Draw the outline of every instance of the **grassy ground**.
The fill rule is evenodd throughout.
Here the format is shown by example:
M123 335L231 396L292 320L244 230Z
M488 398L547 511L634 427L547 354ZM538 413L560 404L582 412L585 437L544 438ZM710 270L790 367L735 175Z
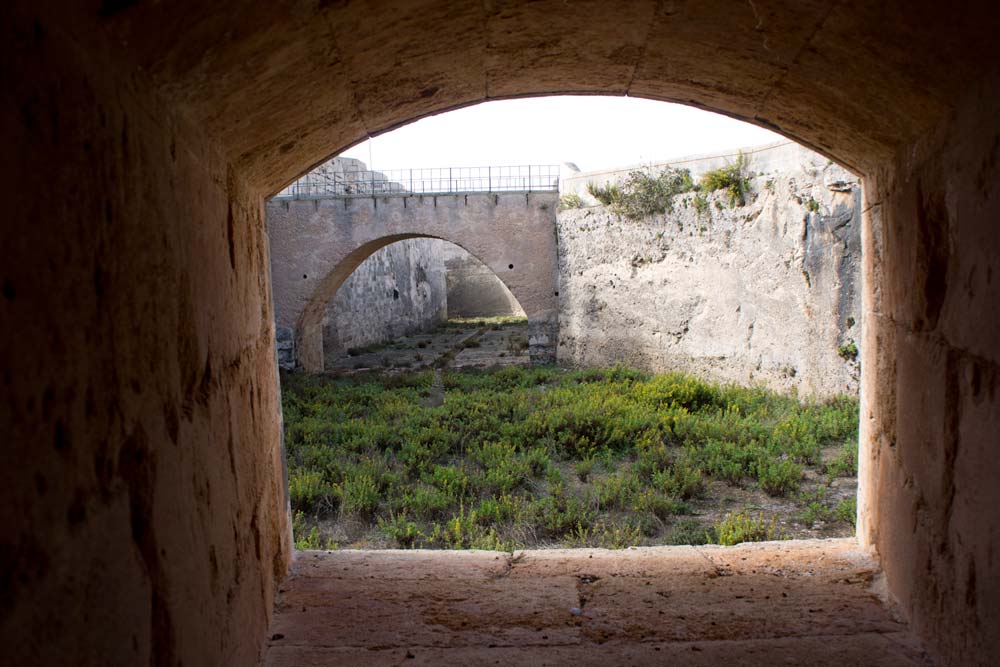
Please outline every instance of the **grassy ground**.
M854 520L853 495L838 501L831 492L841 478L856 476L858 406L855 398L842 397L825 403L805 403L758 388L712 385L684 375L651 375L625 369L571 371L552 367L506 368L495 370L368 374L340 377L283 374L283 403L295 537L298 548L397 547L514 549L547 546L597 546L613 548L651 544L732 543L797 536L798 527L828 526L837 534L850 534Z

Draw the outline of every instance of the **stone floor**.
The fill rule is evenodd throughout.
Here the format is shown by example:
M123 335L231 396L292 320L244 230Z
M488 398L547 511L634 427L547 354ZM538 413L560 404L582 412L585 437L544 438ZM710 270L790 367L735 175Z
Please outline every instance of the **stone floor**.
M610 551L590 549L499 552L371 551L300 552L277 601L264 663L269 666L356 665L651 665L655 664L708 665L929 665L929 661L913 638L874 593L879 578L876 563L859 551L853 539L761 543L734 547L657 547Z

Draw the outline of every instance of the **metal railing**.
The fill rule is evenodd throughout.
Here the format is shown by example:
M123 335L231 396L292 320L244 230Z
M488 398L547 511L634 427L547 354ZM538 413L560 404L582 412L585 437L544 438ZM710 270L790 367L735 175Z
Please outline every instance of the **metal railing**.
M468 193L558 191L560 167L556 165L524 165L520 166L469 167L404 169L380 171L362 170L325 170L321 168L308 174L278 193L274 197L300 199L338 197L365 197L399 195L426 195Z

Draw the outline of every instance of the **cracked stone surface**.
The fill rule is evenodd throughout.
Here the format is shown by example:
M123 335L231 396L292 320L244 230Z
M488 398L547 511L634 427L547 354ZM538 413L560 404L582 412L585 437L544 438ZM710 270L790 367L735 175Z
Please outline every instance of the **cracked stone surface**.
M811 664L926 665L930 662L906 628L876 594L879 573L876 564L849 539L748 544L735 547L653 547L612 551L597 549L528 550L511 553L479 551L366 551L300 552L277 600L265 662L268 666L431 664L691 664Z

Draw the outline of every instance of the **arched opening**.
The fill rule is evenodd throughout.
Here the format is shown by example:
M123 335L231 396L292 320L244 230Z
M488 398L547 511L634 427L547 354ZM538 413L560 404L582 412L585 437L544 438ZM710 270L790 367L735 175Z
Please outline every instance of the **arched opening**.
M326 306L322 320L324 365L326 372L351 372L365 370L418 370L430 368L530 364L527 348L527 317L514 296L499 277L475 257L457 245L440 239L417 238L393 242L374 252L353 271ZM514 346L514 339L523 340L524 346Z
M305 464L319 456L301 432L300 417L316 421L297 380L288 389L293 513L316 512L297 521L296 543L309 549L321 546L465 548L487 544L475 536L450 542L438 538L443 520L461 521L467 513L497 536L495 545L540 546L514 537L530 531L562 546L679 544L854 535L859 358L842 352L860 336L860 184L855 176L805 148L783 141L632 168L596 163L589 173L566 165L551 201L540 203L556 241L552 296L559 314L557 358L607 395L600 402L631 401L629 410L609 411L591 405L592 430L567 422L561 435L540 431L531 445L519 441L518 429L531 420L550 421L580 408L574 401L553 404L538 413L502 409L484 394L479 411L500 413L509 445L540 457L533 493L520 493L527 476L495 496L478 459L426 435L431 467L399 467L395 450L407 442L410 424L396 420L397 435L364 456L381 461L404 490L380 482L382 473L364 468L382 497L361 509L343 499L351 480ZM267 207L279 304L314 275L297 327L321 342L322 370L339 373L383 372L387 393L411 381L421 394L393 398L418 410L433 392L423 379L403 380L401 372L507 365L520 359L502 327L431 330L449 313L480 316L493 286L496 306L509 311L513 296L495 271L453 244L421 237L426 229L479 243L509 280L518 272L495 219L468 197L479 195L491 212L499 202L477 189L510 193L503 169L427 168L381 172L339 157L292 185ZM665 391L663 383L701 387L719 400L683 405L698 425L671 426L673 404L659 405L629 397ZM537 523L550 518L539 502L562 497L599 511L554 530ZM462 477L467 491L432 511L411 499L420 493L448 494L427 479L436 475ZM470 452L501 435L486 428L464 434L462 406L441 419ZM514 395L520 382L568 391L559 372L535 378L498 377L495 383ZM524 526L487 518L494 504L507 501L522 505ZM454 405L454 391L464 380L439 375L436 408ZM462 119L478 107L440 118L462 147ZM758 406L742 394L764 389L798 393L802 402L762 391ZM305 255L327 257L333 268L313 264L297 279ZM629 423L667 418L665 435ZM353 439L332 435L326 456L336 456ZM587 118L588 106L578 99L559 115ZM301 332L299 359L319 358ZM368 427L378 430L388 418L373 406ZM599 370L618 365L635 388L622 387L617 373ZM649 151L651 128L639 127L640 147ZM327 253L324 246L349 248L367 238L372 240L349 252ZM688 373L686 378L646 378L643 373ZM579 131L568 131L570 146L581 151ZM749 522L736 536L725 531L735 521ZM691 135L704 112L696 112L684 134ZM742 389L705 386L704 382L742 384ZM446 268L442 245L455 249ZM523 179L517 187L540 187L535 179ZM390 520L410 527L400 537ZM299 235L307 240L302 252L294 251ZM443 151L447 136L430 139ZM524 294L535 285L512 282ZM518 206L532 206L526 189ZM655 211L650 196L663 190ZM323 527L310 542L304 532ZM654 115L657 126L672 119Z

